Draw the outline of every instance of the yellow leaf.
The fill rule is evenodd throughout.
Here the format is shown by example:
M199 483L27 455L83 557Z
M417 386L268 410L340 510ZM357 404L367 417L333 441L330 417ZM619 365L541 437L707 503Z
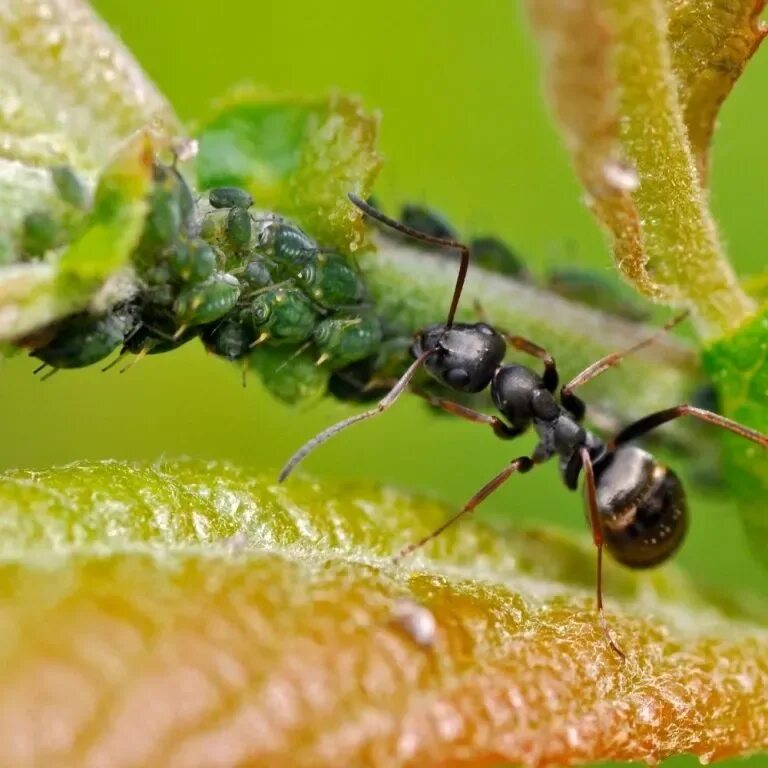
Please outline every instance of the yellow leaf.
M668 304L690 308L702 337L711 338L738 327L754 312L754 304L742 291L725 256L707 203L684 116L702 122L707 109L703 81L692 75L679 93L674 61L694 63L697 57L703 57L704 69L717 66L716 46L704 49L696 43L718 33L709 27L716 15L694 15L687 28L680 17L677 38L669 39L666 9L663 0L555 0L545 3L528 0L529 16L540 39L551 100L592 209L612 237L615 261L624 274L644 293ZM681 96L687 100L688 112L684 110Z

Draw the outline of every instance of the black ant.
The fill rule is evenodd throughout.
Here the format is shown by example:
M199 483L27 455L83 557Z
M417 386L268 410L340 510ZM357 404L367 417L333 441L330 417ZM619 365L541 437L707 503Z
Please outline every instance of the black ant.
M587 406L573 391L617 364L628 355L648 345L686 316L679 316L654 335L621 352L610 354L590 365L557 392L559 379L554 357L533 342L483 323L454 323L454 319L469 265L470 249L456 240L425 234L388 217L352 194L350 201L371 218L421 242L458 249L462 257L446 323L431 325L417 332L411 349L415 360L376 407L346 419L324 430L296 452L279 475L282 482L314 448L349 426L383 413L398 400L422 365L433 378L456 393L478 393L490 386L491 397L504 419L483 413L447 399L426 395L430 404L467 420L489 426L500 439L515 438L533 426L540 440L532 455L515 458L468 501L460 511L427 536L401 550L395 561L415 551L474 509L515 473L525 473L551 458L558 458L563 481L569 489L576 490L583 470L588 519L597 553L597 608L601 626L609 645L622 659L625 655L611 637L604 615L602 592L602 558L604 545L618 561L632 568L648 568L666 561L681 544L687 529L687 508L683 486L677 475L646 451L630 443L654 429L681 416L689 416L728 430L768 449L768 437L713 412L685 404L658 411L633 422L606 443L581 425ZM503 364L508 345L541 361L544 369L541 374L522 364Z

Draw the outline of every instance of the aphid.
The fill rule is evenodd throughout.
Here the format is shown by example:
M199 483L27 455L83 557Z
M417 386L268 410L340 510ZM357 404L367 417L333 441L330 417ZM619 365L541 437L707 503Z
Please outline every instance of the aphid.
M266 234L272 246L274 259L283 267L285 276L292 277L314 258L321 251L316 242L305 233L297 225L279 219L266 228Z
M289 346L271 347L263 344L258 350L258 354L253 354L247 358L252 369L256 370L263 385L274 397L290 405L298 403L304 404L320 398L326 393L329 374L327 368L315 364L314 354L307 350L297 352Z
M221 321L210 325L201 333L201 339L206 348L210 352L231 361L240 359L249 353L253 337L244 323L232 318L226 318Z
M491 271L507 275L517 280L524 281L529 281L531 276L523 261L502 241L498 238L493 236L474 237L470 242L469 246L473 263Z
M299 344L307 340L312 336L317 320L317 312L300 289L292 287L274 287L258 294L244 311L243 318L251 323L257 335L253 345L259 344L268 340L273 343L288 343Z
M220 187L211 190L209 193L209 201L211 206L216 209L233 208L237 208L246 210L252 206L253 200L250 194L246 191L237 187Z
M360 303L365 298L365 286L359 274L341 254L329 253L320 253L300 270L296 276L297 281L306 294L321 306L328 309L347 308Z
M249 245L251 238L252 229L251 217L247 210L237 207L232 207L227 214L226 229L226 236L228 244L235 249L243 249Z
M21 244L21 250L26 258L41 258L46 253L60 244L62 232L59 223L50 212L41 210L27 213L22 221Z
M340 367L350 363L368 358L376 352L381 342L382 336L381 325L377 316L372 313L366 313L365 315L348 317L336 316L319 321L314 330L313 338L318 349L321 353L318 364L330 361L334 367Z
M85 210L89 207L89 200L87 190L79 178L70 166L63 165L51 168L51 175L54 186L61 200L78 209Z
M456 248L462 255L447 322L428 326L417 333L411 350L415 360L376 407L341 421L318 434L295 453L279 475L282 482L311 451L347 427L383 413L395 403L421 368L448 390L457 393L478 393L488 388L501 417L488 415L446 398L427 395L430 405L472 422L490 427L497 437L510 440L533 427L539 440L533 454L517 457L480 489L459 511L436 530L400 551L396 561L426 544L480 504L514 474L526 473L552 458L557 458L564 484L575 491L582 475L588 518L597 552L597 611L606 640L618 655L625 657L612 638L604 616L602 593L602 555L605 546L620 563L635 568L653 567L668 559L682 543L687 529L687 508L683 487L677 475L644 450L632 444L635 440L678 417L689 416L729 431L768 449L768 436L712 412L683 403L648 415L625 427L607 443L581 425L587 406L573 391L619 363L625 356L647 346L684 317L675 318L654 336L598 360L558 390L559 378L554 358L536 343L483 323L454 323L454 319L469 263L470 249L459 242L425 235L381 214L351 194L349 199L366 214L416 240ZM544 368L540 373L523 364L503 364L509 347L538 359Z
M188 327L211 323L223 317L237 304L241 291L239 281L233 276L227 273L216 273L205 281L187 286L180 291L174 303L174 314L181 327L175 333L180 336Z
M444 216L437 212L419 204L405 204L401 210L401 221L406 226L435 238L455 240L458 236L457 232Z
M614 315L636 321L646 320L650 315L649 307L640 302L632 291L620 281L595 271L575 268L554 270L549 276L547 282L548 288L559 295L574 301L581 302Z
M269 286L273 284L272 268L269 262L265 258L259 257L255 257L250 260L238 275L240 281L250 289L261 289Z
M191 239L179 243L168 257L168 269L171 277L186 283L199 283L209 278L214 272L216 268L216 259L215 254L211 247L203 241L195 239Z
M54 368L45 378L63 367L67 369L85 367L104 359L122 344L126 334L135 322L135 310L129 306L115 308L111 313L99 316L83 313L71 316L59 324L53 337L46 345L34 350L31 354L41 360L44 364L36 372L47 366Z

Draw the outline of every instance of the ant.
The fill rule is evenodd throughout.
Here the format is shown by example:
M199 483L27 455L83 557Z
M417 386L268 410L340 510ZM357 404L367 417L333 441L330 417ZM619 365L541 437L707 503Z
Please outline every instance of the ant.
M313 449L348 427L385 412L399 399L421 367L448 389L458 393L478 393L489 387L492 400L503 418L482 413L446 398L425 395L430 405L477 424L487 425L499 439L513 439L533 427L540 439L532 455L515 458L473 496L456 514L427 536L401 550L395 562L426 544L475 508L514 474L523 474L550 459L558 458L564 484L576 491L582 472L589 524L597 552L596 603L601 628L609 645L622 659L626 658L608 629L603 607L602 572L604 546L620 563L633 568L651 568L668 559L681 544L687 529L687 508L683 486L677 475L632 441L679 417L689 416L714 425L768 448L768 437L711 411L684 404L658 411L631 423L606 442L581 425L587 406L573 391L615 366L628 355L648 345L687 316L681 314L650 337L621 352L612 353L591 364L558 391L559 378L555 360L545 349L522 337L512 335L485 322L465 323L453 322L470 262L470 249L459 241L423 233L388 217L351 193L348 199L371 218L419 242L457 249L462 257L446 322L429 326L417 332L411 350L415 360L376 407L331 426L306 443L290 459L280 474L281 483ZM541 361L542 373L522 364L503 364L509 346Z

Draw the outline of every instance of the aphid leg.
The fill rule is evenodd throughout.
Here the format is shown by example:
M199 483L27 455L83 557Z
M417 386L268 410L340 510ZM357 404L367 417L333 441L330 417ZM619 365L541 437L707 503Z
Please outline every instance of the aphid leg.
M496 490L514 473L525 473L531 470L535 465L534 460L525 455L514 460L503 470L482 488L455 514L428 535L415 542L404 547L393 559L393 563L397 563L438 536L463 517L473 511L481 503Z
M262 331L256 340L255 340L249 344L249 349L251 349L262 343L266 341L270 338L270 334L266 331Z
M616 366L626 357L652 344L685 319L689 314L687 310L669 321L655 333L632 346L624 350L612 353L598 360L590 365L565 385L561 388L561 399L565 406L565 400L571 397L573 390L587 383L609 369Z
M414 394L424 398L431 406L452 414L469 421L490 426L495 434L502 439L510 439L518 436L523 433L524 429L517 429L510 426L497 417L491 416L450 400L438 397L420 389L413 389Z
M49 372L45 373L40 379L41 382L46 381L59 372L60 368L52 368Z
M283 482L301 461L314 449L349 426L376 416L388 410L408 387L409 383L426 360L434 351L428 350L420 355L409 367L395 385L387 394L374 408L343 420L324 430L302 446L289 460L280 473L278 482Z
M604 546L601 522L597 498L596 486L592 464L588 449L581 446L580 451L581 460L584 471L585 483L585 493L593 539L597 552L596 597L596 602L599 619L603 633L610 647L624 661L627 657L614 640L610 632L605 616L603 604L602 583L603 550Z
M128 354L128 351L124 349L116 356L114 360L107 365L101 369L101 372L106 372L110 370L123 360L122 359Z
M175 332L172 337L172 341L176 341L185 333L189 326L186 324L182 324Z
M139 363L143 358L147 356L151 348L151 345L144 345L131 362L119 370L121 374L126 372Z
M768 436L747 427L739 423L707 410L686 404L682 404L677 406L659 411L646 416L629 425L620 431L608 445L610 450L624 443L632 441L658 427L679 417L687 415L726 430L768 449Z
M247 387L247 374L249 365L249 360L248 355L243 356L242 371L241 375L242 377L242 387L245 388Z
M36 367L33 371L33 375L36 375L45 369L48 365L47 363L43 363Z
M377 221L418 241L430 244L453 248L460 250L461 258L453 295L446 323L448 327L452 326L468 270L470 257L470 250L468 246L453 239L437 237L421 232L387 216L357 196L350 193L348 197L351 202L364 213Z

